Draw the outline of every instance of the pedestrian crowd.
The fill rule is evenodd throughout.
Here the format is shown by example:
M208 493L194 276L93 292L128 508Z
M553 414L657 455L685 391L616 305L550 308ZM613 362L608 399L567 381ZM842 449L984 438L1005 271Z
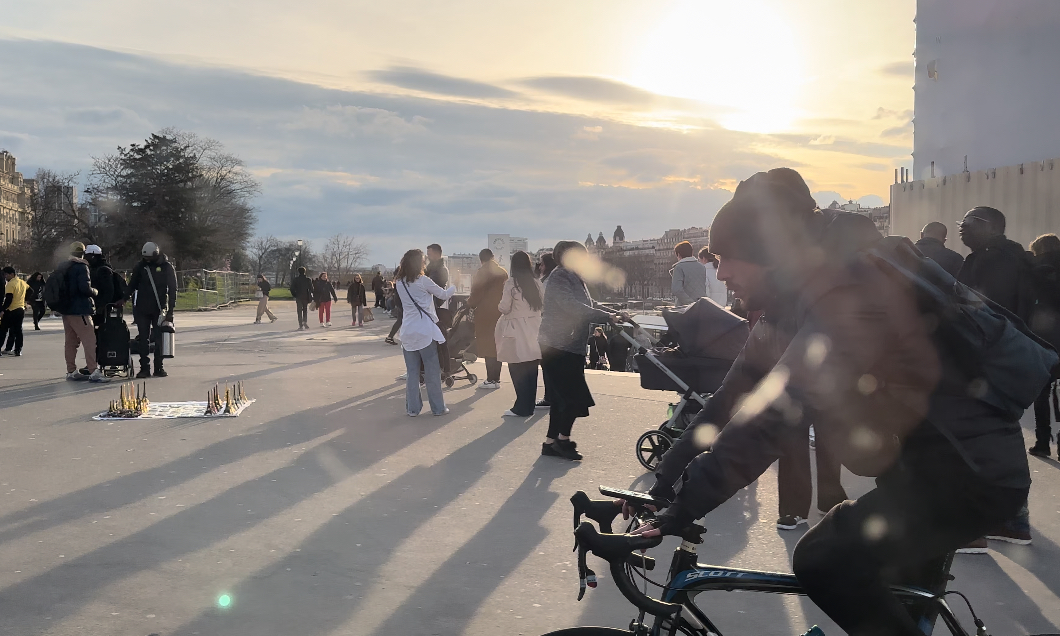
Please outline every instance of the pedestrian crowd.
M99 354L109 352L106 362L128 361L130 349L138 351L140 368L136 378L166 377L162 342L164 333L172 333L177 294L176 272L155 243L147 242L141 250L141 260L134 266L129 280L114 271L99 246L75 242L69 246L69 255L46 277L37 271L23 282L13 266L4 266L5 292L0 311L0 355L22 356L25 338L22 327L27 308L31 309L34 331L40 331L40 323L49 309L62 317L64 332L64 353L67 379L74 381L107 382L111 379L105 372ZM124 306L131 301L138 336L133 347L123 316ZM79 368L75 362L80 349L86 365ZM121 329L105 329L105 325L119 325ZM106 334L118 334L120 338L111 338Z

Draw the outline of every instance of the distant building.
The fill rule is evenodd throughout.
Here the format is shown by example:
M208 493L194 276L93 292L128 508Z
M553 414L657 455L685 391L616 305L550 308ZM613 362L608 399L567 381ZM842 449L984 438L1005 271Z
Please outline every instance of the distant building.
M890 234L890 206L875 207L871 208L867 207L863 207L858 203L852 200L848 200L846 204L841 204L834 200L828 207L828 209L857 213L870 218L881 233L886 236Z
M31 200L35 193L35 181L31 179L24 179L21 173L16 170L16 158L7 151L0 151L0 248L7 247L27 237L32 213Z
M613 245L623 243L625 240L625 234L623 230L621 225L618 225L615 230L613 234Z
M1006 235L1025 246L1038 235L1060 231L1060 128L1056 124L1055 104L1060 94L1060 40L1060 3L1035 0L917 0L916 24L913 170L896 177L890 193L890 231L897 235L916 237L924 225L935 220L952 229L970 208L984 204L1001 210L1007 217ZM947 242L952 249L968 253L957 237Z
M913 156L912 181L1047 160L1060 156L1060 126L1056 126L1056 104L1060 97L1060 37L1060 2L1036 0L917 0L915 22L915 63L909 69L914 79Z

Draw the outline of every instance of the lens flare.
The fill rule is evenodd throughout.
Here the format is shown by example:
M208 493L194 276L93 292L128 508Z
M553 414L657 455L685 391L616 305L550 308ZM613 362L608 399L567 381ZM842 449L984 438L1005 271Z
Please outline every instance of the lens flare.
M223 594L219 596L217 602L218 606L222 608L226 608L230 606L232 602L231 596L227 594Z

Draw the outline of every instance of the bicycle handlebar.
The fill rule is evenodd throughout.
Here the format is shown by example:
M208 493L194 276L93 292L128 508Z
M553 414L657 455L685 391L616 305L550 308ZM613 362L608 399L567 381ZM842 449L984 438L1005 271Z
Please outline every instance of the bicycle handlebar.
M579 553L579 567L593 579L595 587L595 574L584 565L584 554L588 551L609 562L612 577L623 596L639 609L650 614L661 617L673 616L682 610L682 605L662 602L648 596L636 588L625 567L634 551L647 549L658 546L663 540L663 536L647 537L625 534L601 534L590 522L582 522L575 532Z

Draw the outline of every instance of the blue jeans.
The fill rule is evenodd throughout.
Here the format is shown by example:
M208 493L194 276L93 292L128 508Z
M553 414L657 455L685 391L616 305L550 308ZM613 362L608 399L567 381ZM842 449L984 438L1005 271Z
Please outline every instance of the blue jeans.
M407 371L406 390L406 410L411 415L417 415L421 412L423 403L419 388L420 369L422 364L424 377L431 411L435 415L443 415L446 408L442 391L439 359L437 343L433 342L425 348L417 351L409 351L402 348Z

